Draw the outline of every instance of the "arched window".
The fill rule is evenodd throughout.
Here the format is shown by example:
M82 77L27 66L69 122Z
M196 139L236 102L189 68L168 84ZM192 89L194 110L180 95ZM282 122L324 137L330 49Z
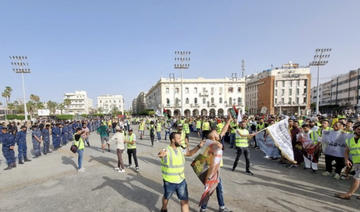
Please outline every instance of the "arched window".
M203 98L203 104L206 104L206 98Z
M189 104L189 98L186 98L185 104Z
M197 104L198 104L197 98L194 98L194 103Z
M211 104L214 104L214 98L212 96L211 100Z
M219 100L219 103L222 104L222 98L220 96Z
M241 105L242 100L240 96L238 99L238 105Z
M167 105L170 105L170 99L168 97L166 100Z

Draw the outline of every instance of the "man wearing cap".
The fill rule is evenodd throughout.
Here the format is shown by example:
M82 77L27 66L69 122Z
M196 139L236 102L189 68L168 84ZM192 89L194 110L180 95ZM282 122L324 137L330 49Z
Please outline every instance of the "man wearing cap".
M41 156L41 150L42 134L38 126L37 125L33 125L32 134L32 139L34 154L35 155L34 157L36 158L40 156Z
M355 171L355 175L353 176L354 180L352 185L350 189L347 193L336 193L335 196L342 199L350 199L353 194L357 191L360 185L360 132L360 122L356 122L353 128L354 132L354 137L346 139L345 158L345 163L347 167L351 167L352 166ZM352 158L352 163L350 160L350 155ZM357 197L358 200L360 200L360 197Z
M21 130L16 133L15 142L17 143L18 147L18 156L19 164L24 164L24 161L27 162L31 161L27 158L27 151L26 134L27 130L26 126L21 126Z
M3 156L5 157L8 167L3 170L9 170L16 167L15 154L14 150L15 146L15 136L8 132L8 131L7 127L3 127L1 130L2 134L0 136L0 143L2 143L2 148Z

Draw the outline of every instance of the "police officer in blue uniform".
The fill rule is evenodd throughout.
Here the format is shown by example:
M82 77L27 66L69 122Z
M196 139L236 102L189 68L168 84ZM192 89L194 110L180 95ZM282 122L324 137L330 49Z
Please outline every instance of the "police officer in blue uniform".
M60 146L60 135L61 137L59 125L57 122L54 127L53 125L52 132L52 137L54 150L57 150Z
M41 150L42 134L40 129L37 125L33 125L32 134L32 139L34 154L34 158L41 156Z
M21 130L20 131L16 133L15 142L17 143L18 147L18 156L19 164L24 164L24 160L26 162L32 161L28 159L27 154L27 144L26 140L27 132L27 127L25 126L21 126Z
M50 148L50 124L46 124L45 126L46 127L42 129L41 134L42 132L43 144L43 154L46 155L47 153L51 153Z
M67 144L68 140L68 128L66 124L62 124L61 127L62 125L62 130L61 137L62 145L65 146Z
M0 136L0 141L2 144L2 148L3 156L5 157L8 167L3 170L9 170L16 167L15 152L14 153L15 143L15 136L10 132L8 132L8 128L4 126L1 130L2 132L2 134Z

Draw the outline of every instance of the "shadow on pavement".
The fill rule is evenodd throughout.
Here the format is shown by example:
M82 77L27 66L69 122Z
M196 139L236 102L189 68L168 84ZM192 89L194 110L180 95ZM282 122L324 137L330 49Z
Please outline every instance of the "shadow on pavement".
M72 165L76 170L78 167L77 165L73 160L74 157L72 157L62 156L62 163L66 165Z
M250 186L255 185L261 185L268 188L273 189L277 189L287 193L295 195L300 195L304 197L309 197L313 201L319 202L324 205L329 205L333 204L338 205L342 205L346 207L351 207L355 209L359 207L358 206L346 204L344 200L341 200L334 197L334 193L333 191L321 188L315 188L311 186L308 186L296 183L293 181L291 182L287 181L258 174L254 176L264 181L265 182L260 182L252 180L247 180L247 183L240 183L233 181L235 183L243 186L246 185ZM278 201L276 202L270 198L268 199L284 207L284 209L289 210L288 206L281 205ZM291 201L287 203L294 205ZM294 206L299 207L298 204ZM346 203L350 203L347 200ZM283 203L285 201L280 201ZM290 211L295 211L294 209Z
M90 160L87 162L91 163L89 162L95 161L100 163L111 168L113 168L117 167L117 161L116 159L102 156L94 157L95 156L90 156Z

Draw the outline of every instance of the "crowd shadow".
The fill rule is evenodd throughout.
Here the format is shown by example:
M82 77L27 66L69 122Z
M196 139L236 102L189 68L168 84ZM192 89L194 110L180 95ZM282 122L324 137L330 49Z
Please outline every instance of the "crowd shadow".
M78 169L78 167L76 163L73 159L75 157L72 157L62 156L62 163L65 165L71 165L76 169Z
M89 162L95 161L104 165L108 167L113 168L117 167L117 161L116 159L102 156L95 157L95 156L90 155L90 158L88 162L91 163Z

